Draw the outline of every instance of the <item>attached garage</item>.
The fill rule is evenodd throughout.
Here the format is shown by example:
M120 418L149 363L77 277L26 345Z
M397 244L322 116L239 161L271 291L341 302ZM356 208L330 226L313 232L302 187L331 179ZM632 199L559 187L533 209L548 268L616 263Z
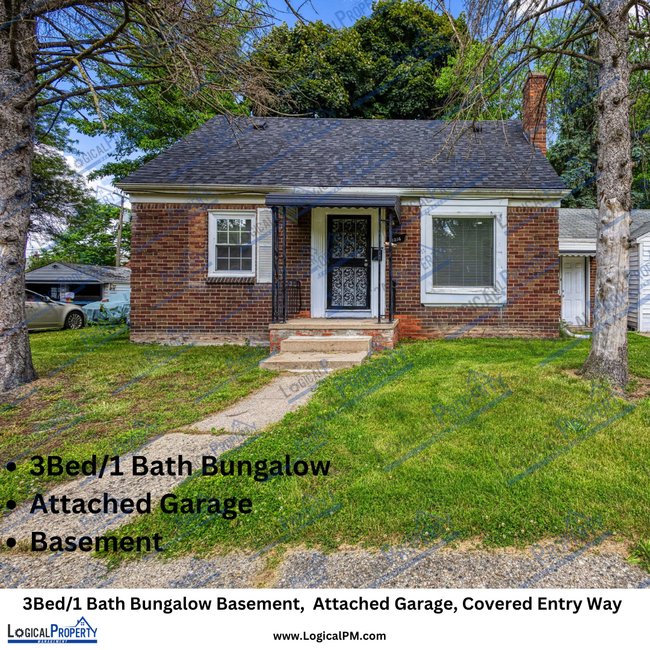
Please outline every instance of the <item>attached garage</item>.
M560 232L559 251L561 260L560 271L560 290L562 306L562 319L569 325L580 328L593 326L597 221L597 209L559 209L559 228ZM650 331L650 210L634 210L632 214L630 264L628 327L633 330Z

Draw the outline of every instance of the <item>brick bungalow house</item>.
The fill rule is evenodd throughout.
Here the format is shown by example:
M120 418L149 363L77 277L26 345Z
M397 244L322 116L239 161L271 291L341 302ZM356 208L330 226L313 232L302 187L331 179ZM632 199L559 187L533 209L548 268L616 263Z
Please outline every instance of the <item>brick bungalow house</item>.
M401 337L556 337L561 316L558 208L568 191L546 159L544 75L531 74L524 87L523 121L444 122L432 121L276 118L229 120L217 116L119 183L132 201L132 341L164 341L170 329L186 331L197 339L256 337L270 341L276 351L289 336L371 337L389 348Z

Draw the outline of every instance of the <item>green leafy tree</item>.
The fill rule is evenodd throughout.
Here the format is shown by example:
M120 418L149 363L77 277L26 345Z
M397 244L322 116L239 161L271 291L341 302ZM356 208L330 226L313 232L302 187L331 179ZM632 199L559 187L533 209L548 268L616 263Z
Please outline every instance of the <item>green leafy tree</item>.
M299 23L291 29L285 24L275 27L258 43L253 58L260 66L275 72L273 91L279 95L280 102L276 109L279 113L345 117L350 118L428 119L443 103L435 84L452 51L452 28L445 18L416 0L377 0L370 16L360 18L352 27L338 30L320 21L308 24ZM455 21L456 29L464 30L464 21L462 17Z
M100 202L92 196L86 198L81 205L76 208L73 214L68 217L65 232L52 234L52 246L31 256L28 261L28 270L32 270L56 261L79 263L90 263L114 267L116 254L116 234L119 215L119 207ZM128 256L130 249L130 223L123 223L121 250L124 255Z
M32 180L30 233L41 235L49 239L64 232L70 219L74 217L76 211L84 206L90 196L86 181L71 168L65 158L58 150L46 145L39 145L36 149L33 166L33 180Z
M597 151L596 138L597 116L593 100L598 94L597 71L593 63L571 59L571 74L556 78L555 84L556 96L550 103L553 120L557 125L557 137L548 150L548 159L567 186L573 193L562 201L563 207L586 208L596 208L596 169Z

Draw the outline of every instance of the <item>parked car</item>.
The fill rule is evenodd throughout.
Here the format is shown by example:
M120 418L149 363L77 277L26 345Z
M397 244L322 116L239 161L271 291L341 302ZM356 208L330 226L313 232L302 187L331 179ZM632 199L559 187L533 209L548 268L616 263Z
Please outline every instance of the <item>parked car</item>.
M28 330L55 329L79 329L84 327L86 319L82 309L78 305L56 301L26 289L25 294L25 301Z

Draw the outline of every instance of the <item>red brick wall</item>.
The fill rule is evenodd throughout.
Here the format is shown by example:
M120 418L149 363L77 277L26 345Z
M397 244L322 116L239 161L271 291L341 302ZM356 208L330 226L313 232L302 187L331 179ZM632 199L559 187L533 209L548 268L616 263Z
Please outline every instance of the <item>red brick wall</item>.
M471 337L492 336L557 337L560 314L558 239L558 212L556 208L537 209L520 207L508 208L508 304L500 308L480 306L428 307L421 304L420 284L408 280L397 288L396 313L400 319L400 336L412 338L435 338L449 336L462 336ZM413 269L421 269L419 206L404 206L402 210L407 236L406 241L394 247L393 263L397 278L413 274ZM547 250L553 261L543 264L542 269L550 268L542 273L537 269L530 272L524 270L536 252L529 250L529 244Z
M132 236L131 279L131 338L136 341L142 341L166 338L168 328L189 331L198 338L210 338L214 336L245 333L268 336L268 325L271 319L271 305L270 284L256 284L253 279L220 279L215 285L207 282L207 269L196 266L188 271L184 265L188 250L208 260L208 209L233 210L257 210L257 205L229 205L163 204L135 203L133 207ZM296 221L288 221L287 235L288 253L288 279L296 279L301 275L303 310L310 310L309 254L311 217L309 213L300 216Z
M222 280L217 284L206 283L207 271L187 272L182 269L187 249L208 259L208 209L207 205L142 203L133 205L132 240L132 339L138 341L165 338L168 328L189 331L200 339L230 334L267 335L271 312L270 284L242 283L242 280ZM509 303L499 309L479 305L466 307L426 307L421 304L419 282L413 282L397 291L397 316L401 315L400 336L420 338L434 338L456 334L469 337L492 336L557 336L560 313L559 270L557 264L535 278L516 272L525 266L531 254L528 248L531 243L550 252L557 263L558 235L558 215L555 209L516 208L508 209L508 226L511 231L508 238ZM310 312L310 233L311 215L307 212L288 224L287 235L288 279L300 278L302 293L302 312ZM394 270L417 275L421 266L419 206L403 206L406 241L394 247ZM260 206L219 204L218 209L237 210L254 210Z

